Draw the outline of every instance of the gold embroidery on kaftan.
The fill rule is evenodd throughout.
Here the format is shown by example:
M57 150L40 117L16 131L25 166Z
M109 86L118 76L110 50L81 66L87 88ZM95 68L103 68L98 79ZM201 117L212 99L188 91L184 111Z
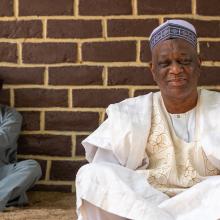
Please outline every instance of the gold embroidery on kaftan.
M165 109L164 111L162 104L160 104L159 97L154 96L152 117L151 128L146 149L146 152L149 158L150 163L147 169L147 178L150 184L159 190L160 190L170 196L173 196L196 184L203 180L208 176L216 175L220 173L208 160L203 150L199 141L194 141L187 143L176 136L171 124L167 118L169 114L164 113Z

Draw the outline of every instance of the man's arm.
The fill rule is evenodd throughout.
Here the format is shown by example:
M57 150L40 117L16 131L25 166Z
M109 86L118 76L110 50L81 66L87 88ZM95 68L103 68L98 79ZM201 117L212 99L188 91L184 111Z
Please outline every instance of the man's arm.
M7 148L11 148L16 142L20 132L21 128L22 120L22 116L13 108L12 108L5 106L1 106L0 111L0 151L1 153L5 151Z

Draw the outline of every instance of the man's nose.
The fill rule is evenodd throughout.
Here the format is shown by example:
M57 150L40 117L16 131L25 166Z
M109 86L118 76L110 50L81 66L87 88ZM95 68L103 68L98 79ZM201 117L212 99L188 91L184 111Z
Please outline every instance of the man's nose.
M170 73L174 74L178 74L182 72L183 70L183 69L182 65L177 62L172 62L172 63L170 67Z

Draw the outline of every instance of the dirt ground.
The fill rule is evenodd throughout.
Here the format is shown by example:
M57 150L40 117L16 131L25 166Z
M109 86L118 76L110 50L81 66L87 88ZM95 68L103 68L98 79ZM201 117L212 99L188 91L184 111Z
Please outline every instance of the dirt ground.
M1 213L0 214L0 220L76 220L75 205L75 197L73 193L50 192L29 192L28 195L30 202L28 206L20 208L14 207L7 208L7 210Z

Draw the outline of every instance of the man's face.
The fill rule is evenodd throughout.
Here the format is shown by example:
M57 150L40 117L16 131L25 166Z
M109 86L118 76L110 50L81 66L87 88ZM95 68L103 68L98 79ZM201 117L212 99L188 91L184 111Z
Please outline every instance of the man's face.
M158 85L161 91L163 97L168 98L177 98L184 99L190 97L193 93L197 92L197 84L200 73L200 60L194 47L186 41L181 39L170 39L160 43L153 49L152 54L152 60L151 69L154 79Z

